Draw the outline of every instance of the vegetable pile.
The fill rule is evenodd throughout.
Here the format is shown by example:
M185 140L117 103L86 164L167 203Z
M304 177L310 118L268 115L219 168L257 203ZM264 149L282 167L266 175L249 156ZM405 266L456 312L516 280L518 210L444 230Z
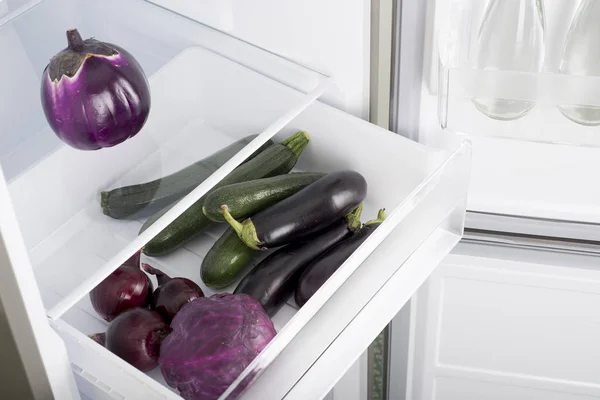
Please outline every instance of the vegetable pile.
M199 277L205 287L224 291L208 297L197 283L184 277L171 277L145 262L140 264L139 253L119 268L89 294L93 305L101 317L110 322L107 332L89 337L143 372L159 366L165 381L187 399L209 400L218 398L277 334L271 319L291 297L300 308L315 294L386 218L382 209L376 219L362 224L360 220L368 184L358 171L345 170L328 173L312 172L301 173L291 172L310 140L306 132L297 132L281 143L268 143L234 170L145 245L142 251L144 257L159 257L172 253L201 234L211 224L224 224L228 228L212 246L199 266ZM148 228L182 198L255 137L250 136L180 171L157 180L102 192L100 205L107 216L117 219L138 217L162 206L147 219L140 232ZM265 250L273 251L252 268L253 261ZM156 290L149 276L154 276L157 282Z

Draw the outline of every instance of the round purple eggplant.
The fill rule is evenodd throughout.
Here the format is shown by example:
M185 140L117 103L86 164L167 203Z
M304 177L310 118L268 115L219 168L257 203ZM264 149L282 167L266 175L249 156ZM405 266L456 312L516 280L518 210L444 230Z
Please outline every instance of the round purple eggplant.
M379 211L377 219L367 222L356 234L332 247L305 269L299 279L295 294L295 300L298 306L302 307L314 294L376 229L382 223L385 218L385 212L383 209Z
M116 45L92 39L83 40L76 29L69 29L67 33L68 47L54 56L43 72L41 83L41 102L48 123L58 137L71 147L82 150L96 150L101 148L114 146L134 136L142 129L149 115L151 101L149 85L141 66L131 54Z
M301 273L314 260L334 245L349 237L360 228L360 215L363 207L361 205L347 216L320 232L306 239L296 242L277 250L262 261L240 281L234 292L247 294L258 300L265 311L271 318L277 313L294 290Z

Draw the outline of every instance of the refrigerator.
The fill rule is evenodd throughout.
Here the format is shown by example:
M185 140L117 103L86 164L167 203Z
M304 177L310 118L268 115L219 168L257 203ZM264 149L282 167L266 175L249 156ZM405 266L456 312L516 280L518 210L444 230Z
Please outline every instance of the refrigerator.
M350 168L361 173L369 183L361 221L373 220L383 207L388 217L301 308L291 296L272 318L277 335L223 390L219 399L577 399L600 397L595 346L598 290L597 255L600 192L593 181L598 162L597 125L574 121L566 115L578 110L593 115L600 103L594 70L565 70L565 45L592 1L525 0L327 1L318 2L145 0L0 0L0 47L3 51L0 118L0 250L0 303L6 353L16 360L3 379L20 385L35 399L180 399L158 368L142 372L89 337L109 328L90 302L90 292L140 249L145 248L188 209L269 140L279 144L299 130L311 137L294 170L329 173ZM66 46L65 30L77 27L83 36L119 45L134 55L148 78L152 102L148 119L139 134L115 146L87 152L72 148L52 132L39 99L43 72L51 57ZM249 135L256 135L141 232L150 210L124 218L111 218L100 193L165 177ZM208 288L199 276L202 262L227 225L212 224L166 256L142 256L142 260L172 276L189 277L208 295L233 291L241 276L224 288ZM510 106L519 116L489 115L498 106ZM583 45L594 45L594 36L584 34ZM518 68L501 63L511 59Z

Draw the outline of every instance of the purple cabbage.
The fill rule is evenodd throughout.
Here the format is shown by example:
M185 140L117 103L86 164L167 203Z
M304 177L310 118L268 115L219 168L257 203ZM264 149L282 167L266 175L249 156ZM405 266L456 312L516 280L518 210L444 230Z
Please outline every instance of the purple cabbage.
M41 83L41 99L44 112L49 125L61 140L72 147L82 150L96 150L101 148L114 146L137 134L145 124L150 110L150 91L147 79L140 65L131 54L118 46L93 39L83 40L76 29L67 30L68 47L54 56L43 72Z
M234 381L251 362L264 348L276 334L273 324L258 301L245 294L217 294L210 297L199 298L183 306L175 316L171 324L172 331L161 344L159 362L160 368L164 378L169 385L177 388L184 399L193 400L213 400L218 398Z

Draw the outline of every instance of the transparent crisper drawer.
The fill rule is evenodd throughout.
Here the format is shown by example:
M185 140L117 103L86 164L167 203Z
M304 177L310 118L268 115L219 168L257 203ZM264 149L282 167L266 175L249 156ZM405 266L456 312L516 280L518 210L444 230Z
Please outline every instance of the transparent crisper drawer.
M179 170L246 136L258 135L244 150L207 180L201 191L209 188L267 140L323 92L329 81L328 77L142 0L111 0L105 1L45 0L30 2L10 2L9 13L0 20L0 49L11 56L0 66L4 78L0 84L0 164L9 186L11 198L49 315L56 317L66 310L76 297L84 297L86 287L101 280L128 258L133 247L141 248L151 235L132 240L137 232L137 221L115 220L104 215L100 205L100 192L128 184L149 181ZM121 46L133 54L144 70L150 84L151 108L147 122L137 135L114 147L91 151L77 150L63 143L51 130L42 111L40 96L40 77L50 58L66 46L66 29L77 28L84 38L92 37ZM188 199L190 203L202 193L197 192Z
M569 46L567 41L571 25L577 25L576 18L578 6L584 1L537 0L486 0L437 0L443 22L439 36L440 71L439 80L439 115L441 126L457 134L506 138L539 142L587 146L600 146L600 58L596 57L596 42L600 43L600 30L580 25ZM479 55L482 48L497 55L497 63L506 65L505 60L510 57L511 47L500 44L507 35L516 35L519 46L528 46L524 38L533 30L531 18L519 18L516 10L543 5L543 43L537 49L522 53L541 52L541 68L535 72L494 66L492 62L481 62ZM473 99L491 100L496 99L507 100L518 106L529 104L530 110L518 119L503 120L502 115L491 118L476 107ZM561 109L573 109L590 119L579 123L561 113ZM486 15L486 8L493 1L499 5ZM584 0L590 4L598 0ZM528 60L527 69L533 63ZM566 53L565 48L574 49ZM566 114L574 115L572 110Z
M292 298L273 318L278 334L221 398L235 398L242 380L244 388L248 382L256 380L299 334L311 341L310 349L284 357L289 368L276 369L282 374L268 380L271 393L267 396L250 394L251 398L275 398L298 380L335 338L388 282L399 270L404 277L398 297L404 303L440 261L462 237L470 161L470 146L466 142L457 148L440 150L423 146L316 101L275 135L274 141L279 142L301 129L310 133L310 141L295 170L327 172L350 169L360 172L369 183L362 216L363 222L374 218L379 208L386 208L389 217L299 311ZM87 294L52 323L65 341L77 376L83 386L115 397L176 398L175 391L166 385L158 368L147 374L142 373L87 338L88 334L105 331L108 325L93 311ZM207 295L219 292L205 286L198 275L202 259L225 228L222 224L207 228L204 234L171 254L160 257L142 257L171 276L184 276L196 281ZM123 240L135 240L141 221L130 221L123 233ZM52 287L57 283L50 278L42 286ZM236 286L236 282L223 291L231 292ZM85 288L88 292L94 285Z

